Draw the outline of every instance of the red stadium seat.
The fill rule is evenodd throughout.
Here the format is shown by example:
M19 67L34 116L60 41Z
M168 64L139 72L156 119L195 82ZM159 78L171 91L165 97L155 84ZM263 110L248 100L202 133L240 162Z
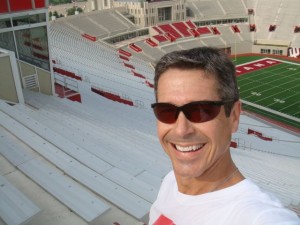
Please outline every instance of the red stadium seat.
M189 28L187 27L185 23L181 22L175 22L171 24L185 37L187 37L191 36L191 33L189 32L188 31Z
M142 49L140 47L133 43L132 43L128 45L130 46L129 47L135 51L138 52L142 52Z
M155 42L150 38L148 38L144 41L146 41L146 43L152 47L157 47L158 46L156 42Z
M194 29L198 27L190 20L188 20L187 22L186 20L186 24L190 27L188 28Z
M240 31L237 25L232 25L231 27L234 32L236 33L240 33Z
M153 38L154 38L160 42L164 42L169 40L165 37L166 36L161 35L154 35Z
M254 24L250 24L249 26L250 32L255 32L256 30L256 25Z
M159 25L159 29L160 28L166 33L168 33L172 35L172 37L173 35L175 39L179 38L183 38L182 37L170 24L166 24L162 25Z
M213 27L211 28L213 32L213 34L218 35L220 35L220 31L216 28L218 27Z
M276 25L270 25L269 28L269 32L272 32L276 30Z
M211 34L211 32L208 27L200 27L196 29L197 31L200 35L203 34Z

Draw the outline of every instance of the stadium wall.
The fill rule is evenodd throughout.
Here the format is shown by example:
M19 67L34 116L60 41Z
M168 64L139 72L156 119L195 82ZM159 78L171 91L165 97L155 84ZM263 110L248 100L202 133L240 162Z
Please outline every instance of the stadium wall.
M276 55L287 55L288 49L288 47L273 46L269 45L256 45L254 44L252 48L252 53L271 54Z
M44 94L51 95L55 92L53 91L52 93L52 83L51 76L50 72L30 64L22 61L18 61L19 63L20 73L22 81L22 87L25 88L30 89L34 91L40 92ZM27 78L31 78L32 86L27 87L25 81Z
M22 88L41 92L50 95L54 94L54 83L51 74L52 68L50 59L51 55L48 38L49 29L48 24L49 20L48 13L48 0L0 0L0 16L1 22L0 33L0 47L2 48L0 72L0 78L3 82L0 91L0 98L13 102L20 103L24 102Z
M21 84L19 73L14 52L2 49L0 49L0 69L1 67L0 76L0 99L15 103L24 103L24 98L22 93Z
M269 54L280 55L288 55L288 49L290 46L290 41L278 40L265 40L257 39L259 40L255 40L253 45L252 52L253 53Z

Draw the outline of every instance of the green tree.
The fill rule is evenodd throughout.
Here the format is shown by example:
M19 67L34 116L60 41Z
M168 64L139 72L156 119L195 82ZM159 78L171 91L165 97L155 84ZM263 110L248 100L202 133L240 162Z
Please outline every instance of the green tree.
M67 15L69 16L70 15L74 15L76 10L80 13L84 12L83 11L80 7L73 7L69 9L67 9Z
M58 12L55 10L52 15L56 17L57 18L59 18Z
M60 4L72 3L72 0L49 0L49 4L55 5Z
M73 0L49 0L49 4L52 5L65 4L74 2L73 1ZM88 0L76 0L74 1L80 2L86 1Z

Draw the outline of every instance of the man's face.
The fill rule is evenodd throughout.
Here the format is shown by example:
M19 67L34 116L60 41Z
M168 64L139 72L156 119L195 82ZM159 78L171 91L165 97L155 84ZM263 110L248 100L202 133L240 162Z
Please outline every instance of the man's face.
M181 111L175 123L168 124L157 121L158 137L163 148L170 158L172 162L175 173L177 177L188 178L195 178L199 177L209 168L222 157L224 153L228 153L232 133L235 132L238 126L240 111L240 103L236 102L229 117L225 117L224 106L222 106L219 114L213 120L201 123L194 123L189 121ZM194 69L190 70L170 69L163 73L159 80L157 91L157 98L158 102L170 103L179 106L195 101L220 101L217 91L217 83L214 78L205 76L203 71Z

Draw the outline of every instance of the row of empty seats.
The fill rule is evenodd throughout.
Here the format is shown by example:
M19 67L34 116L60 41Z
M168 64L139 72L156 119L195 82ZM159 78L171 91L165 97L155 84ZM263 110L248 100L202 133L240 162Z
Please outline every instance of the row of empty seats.
M243 0L237 0L231 1L229 2L224 0L218 1L214 0L208 1L200 1L191 0L187 1L187 6L191 11L192 16L198 18L212 18L226 16L246 15L247 11L246 6Z
M255 33L255 39L283 40L288 40L293 41L294 31L295 26L299 25L300 20L297 20L298 14L300 7L297 0L283 1L278 0L274 0L271 5L267 2L263 1L258 1L254 9L255 11L255 16L254 17L257 30ZM276 29L272 32L269 32L270 25L275 25Z
M0 217L5 223L9 225L13 225L24 224L30 222L34 216L40 212L40 208L35 204L24 194L19 190L10 182L4 177L5 176L0 175ZM1 137L0 141L1 145L1 152L3 155L3 151L11 151L3 142L4 137L0 128L0 133ZM17 160L20 158L12 157L12 160Z
M21 171L41 186L69 208L88 222L91 222L96 219L108 210L109 206L93 194L92 194L76 182L63 174L63 172L50 165L47 165L46 161L36 155L34 156L20 145L15 143L15 136L12 136L1 131L1 147L1 154L6 158ZM62 152L51 144L48 140L42 139L23 125L10 117L2 111L6 111L6 107L5 103L1 102L1 110L0 114L1 126L18 137L22 141L42 155L46 156L47 160L61 160L64 158ZM5 219L11 215L15 221L22 217L22 213L17 214L23 203L29 213L32 208L34 208L27 203L23 202L19 208L11 210L10 214L0 216ZM72 162L72 157L65 155L65 160ZM23 224L25 221L14 223L13 221L9 224ZM65 162L61 161L61 166ZM60 168L66 172L66 169ZM3 208L6 209L7 205Z
M51 23L59 22L71 27L79 32L88 34L100 39L106 37L132 30L136 30L136 26L130 21L125 18L121 13L116 10L103 10L71 16L63 19L59 19Z
M35 110L19 105L12 107L15 112L10 111L7 105L4 110L24 125L30 126L32 131L37 133L62 150L75 157L76 152L87 156L65 161L64 164L59 164L52 158L58 155L49 149L49 143L44 146L51 154L46 154L39 150L40 154L65 171L67 175L73 177L82 184L95 191L106 199L112 198L109 194L93 187L94 177L87 175L102 176L115 184L123 187L151 203L154 199L159 187L161 179L171 168L170 162L164 154L156 138L155 119L150 110L138 110L132 107L123 106L103 99L99 105L95 105L92 100L91 105L74 103L66 100L26 92L25 98L28 103L39 110ZM299 156L296 155L297 143L289 142L276 143L274 148L274 141L269 143L252 136L245 134L251 123L252 129L275 136L275 132L269 127L259 127L261 124L243 116L238 133L233 137L240 146L231 150L235 161L245 175L256 182L263 188L276 194L287 206L291 205L299 207L299 190L300 185L297 176L299 168ZM99 164L98 160L102 160L110 164L102 169L98 169ZM128 209L113 198L114 204L120 204L122 209L130 211L129 214L133 215L132 208ZM75 162L80 159L80 163L92 168L97 174ZM248 148L242 148L243 141L249 142ZM80 178L82 171L86 172L87 179ZM286 134L281 134L282 138L291 138ZM73 171L65 168L68 164ZM282 154L282 149L286 150L286 155ZM31 137L27 142L37 139ZM137 212L136 217L142 215ZM32 146L32 143L27 143Z
M101 44L86 40L79 35L65 28L64 24L54 23L50 27L50 35L53 54L52 55L55 62L54 67L60 68L71 72L82 78L85 82L88 81L90 85L103 90L115 92L120 96L125 95L130 97L133 102L136 100L145 102L148 106L153 100L153 95L151 89L143 89L144 86L147 86L146 81L135 76L135 74L140 74L152 81L153 75L153 70L148 66L146 62L137 61L135 65L131 62L125 61L121 59L116 50ZM145 65L143 66L134 67L138 64Z
M185 24L184 26L192 27L194 25L193 29L201 35L196 38L192 36L182 37L175 40L177 41L165 41L161 42L157 39L157 46L151 46L147 43L147 39L143 40L139 40L133 43L137 47L141 49L141 51L136 51L128 45L121 48L127 51L137 58L141 58L144 60L154 62L165 54L169 52L181 49L188 49L200 46L205 46L230 47L234 48L237 43L251 43L253 39L253 35L249 28L249 24L243 23L234 26L232 25L223 25L213 26L218 34L214 34L211 27L203 26L205 27L198 27L191 21L184 22L186 23L181 22L181 24ZM156 27L157 31L162 35L164 31L161 30ZM238 31L236 33L233 29L233 27L236 27ZM151 38L155 41L155 35ZM170 28L174 23L168 25ZM242 51L244 49L238 48Z
M202 27L198 27L190 20L189 20L185 22L175 22L168 24L163 24L156 26L152 27L151 29L155 30L158 34L153 36L154 39L162 44L166 43L167 42L172 42L177 40L178 39L185 38L198 37L201 35L209 34L213 33L209 28L204 26Z
M27 115L20 113L24 108L17 109L16 107L6 106L2 104L1 109L19 121L15 122L5 116L1 124L7 129L12 132L20 139L68 175L80 183L106 199L136 218L141 220L146 217L150 206L156 195L157 189L137 179L134 175L142 174L143 170L133 163L123 162L119 159L124 159L124 157L116 157L118 155L106 153L102 155L99 147L96 148L82 142L80 146L78 142L73 143L67 138L53 129L66 128L57 124L49 120L52 124L51 128L34 119ZM41 174L35 175L36 171L42 172L42 161L39 165L30 165L28 171L24 169L29 176L38 183L42 182L41 186L47 186L46 182L40 179ZM93 201L86 197L86 201L94 204L94 206L86 207L86 212L92 213L87 208L93 207L97 210L104 210L101 214L98 211L98 216L105 212L109 208L102 206L101 208L97 200ZM78 204L76 205L68 205L71 209L75 211ZM66 183L66 187L71 191L73 186ZM110 146L101 143L103 150ZM89 222L93 221L91 219L83 218ZM68 198L64 195L59 198ZM85 208L82 204L80 210ZM14 127L8 125L14 123ZM96 143L85 140L89 143ZM71 119L63 121L73 121ZM24 166L20 166L21 171ZM76 192L76 187L74 187L74 192ZM54 196L59 194L54 192ZM112 153L113 149L108 150ZM27 130L29 126L31 131ZM118 176L123 173L122 177ZM44 122L48 120L44 118ZM78 196L84 196L79 194Z
M187 1L187 6L192 12L192 16L198 18L204 17L219 16L224 16L225 13L217 2L218 1Z

